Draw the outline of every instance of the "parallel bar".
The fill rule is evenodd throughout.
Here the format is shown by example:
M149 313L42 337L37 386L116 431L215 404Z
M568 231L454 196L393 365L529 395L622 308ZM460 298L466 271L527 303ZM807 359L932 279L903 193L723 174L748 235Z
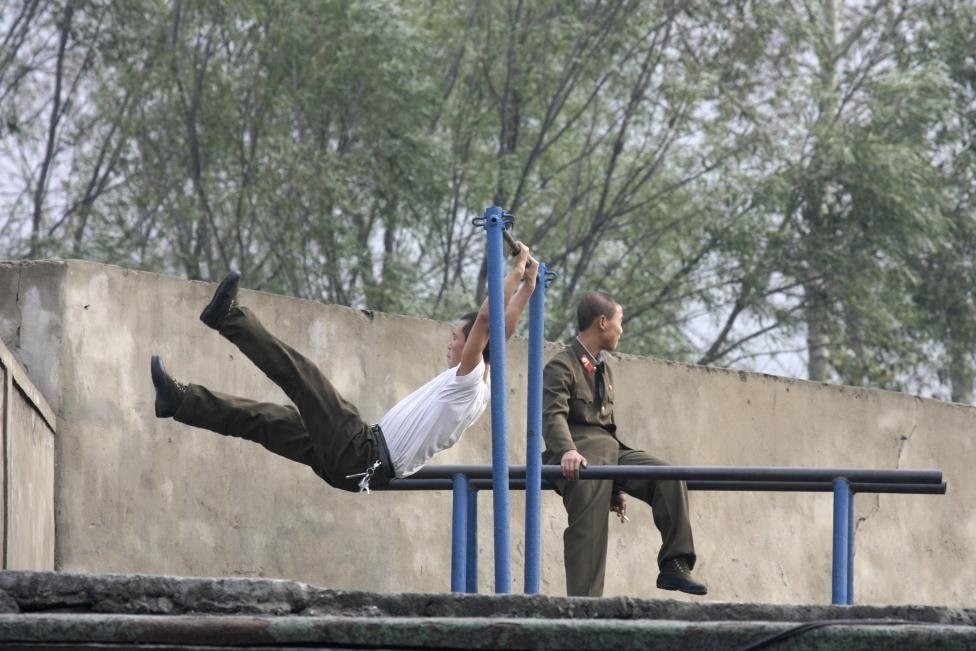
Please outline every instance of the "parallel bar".
M469 489L467 476L459 473L453 477L452 545L451 592L464 592L466 587L466 570L467 566L466 555L468 544L466 537L468 532L467 521L468 508L467 495Z
M803 481L759 481L689 480L686 485L689 490L712 491L817 492L833 492L833 483L828 481L813 482ZM871 483L853 482L849 485L853 493L931 494L946 494L948 485L944 481L939 484L930 484L910 483L906 484L890 483ZM371 490L452 490L453 484L451 479L419 479L407 478L395 480L385 487ZM470 485L479 490L491 490L493 486L491 479L470 480ZM511 479L509 486L509 490L525 490L525 479ZM551 490L555 487L551 481L544 480L541 485L542 490Z
M766 467L679 466L591 466L580 471L580 479L652 479L782 481L831 481L842 476L852 482L875 483L903 483L938 484L942 482L942 473L938 470L898 470L851 468ZM416 479L449 478L460 471L472 479L487 479L497 475L488 465L429 465L411 476ZM541 472L543 479L557 479L561 477L561 468L556 465L542 465ZM520 479L526 476L525 466L513 465L508 468L509 478Z
M541 561L541 463L542 441L542 387L546 280L547 266L540 263L537 282L530 304L528 354L527 431L526 464L524 593L535 594L540 591Z
M495 593L509 593L511 580L509 562L509 504L506 478L508 474L507 432L506 347L504 301L504 279L503 232L505 227L503 210L495 205L485 211L485 228L487 232L487 266L490 319L489 337L490 343L491 412L492 447L493 511L495 574Z
M478 593L478 529L477 506L478 491L474 487L470 487L470 481L467 496L467 554L466 583L466 593Z
M853 492L862 493L903 493L916 494L920 493L937 494L946 494L947 490L947 482L943 481L937 484L923 484L911 483L905 484L885 483L855 482L850 485ZM920 490L925 487L928 490Z
M845 605L850 603L847 595L849 562L848 555L850 547L850 489L848 480L842 477L837 477L833 483L833 550L832 573L832 605Z
M635 476L660 476L660 470L679 471L665 474L668 478L681 477L716 477L737 476L741 479L690 479L687 487L694 490L783 491L833 492L832 601L834 605L853 605L854 545L855 524L853 497L856 492L893 493L945 494L947 485L938 470L893 470L857 469L670 467L642 467L643 472ZM464 473L456 473L452 480L438 479L437 475L448 469L466 468L477 477L487 468L483 466L444 466L429 467L434 478L417 478L421 472L408 479L394 480L385 490L429 490L454 489L454 547L452 551L452 591L461 591L457 586L470 584L471 578L454 575L464 558L457 558L458 531L467 528L468 520L459 520L459 477L464 476L464 493L474 495L473 489L481 487L503 492L525 489L525 467L511 466L509 482L481 479L468 480ZM614 466L593 467L584 472L586 479L621 476L613 472L634 468ZM856 477L867 477L874 481L852 481L841 473ZM476 538L476 531L465 538L465 545L469 547ZM552 481L542 481L540 488L552 489ZM475 592L477 571L475 565L469 576L473 578ZM808 477L832 477L828 480L811 481ZM557 466L543 467L543 475L549 469L560 470ZM477 550L475 541L472 556L476 564ZM466 499L464 508L466 516L470 506ZM476 510L470 517L471 522L476 522ZM794 479L779 479L785 475Z
M789 492L830 492L834 489L831 481L779 481L745 480L741 481L717 480L690 480L686 482L688 490L719 491L766 491ZM851 482L850 487L853 493L946 494L947 483L943 481L937 484L927 483L905 483Z

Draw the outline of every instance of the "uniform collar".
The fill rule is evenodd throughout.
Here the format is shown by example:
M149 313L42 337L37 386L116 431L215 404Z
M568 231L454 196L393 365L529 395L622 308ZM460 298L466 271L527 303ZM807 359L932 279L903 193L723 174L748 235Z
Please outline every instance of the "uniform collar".
M582 349L591 359L595 364L599 364L605 362L602 352L598 355L593 355L591 351L584 345L578 335L575 340Z
M592 374L603 368L603 357L601 354L600 358L595 357L577 337L572 346L575 355L583 369L588 374Z

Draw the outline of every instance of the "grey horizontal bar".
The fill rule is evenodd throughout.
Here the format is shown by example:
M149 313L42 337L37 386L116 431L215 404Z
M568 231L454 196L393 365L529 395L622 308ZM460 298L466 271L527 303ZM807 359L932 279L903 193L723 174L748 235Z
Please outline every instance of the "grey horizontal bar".
M942 482L941 470L840 468L777 467L665 466L608 466L591 466L580 471L580 479L667 479L733 481L832 481L837 478L846 478L849 482L916 484L938 484ZM423 468L410 477L416 479L450 479L456 474L463 474L472 479L491 479L493 468L489 465L431 465ZM560 466L545 464L542 468L542 479L557 479L562 477ZM513 479L524 479L526 472L524 465L510 465L509 477Z
M688 490L713 491L767 491L790 492L832 492L833 486L832 482L782 481L735 481L692 480L687 482ZM856 493L944 494L948 487L944 481L939 484L856 482L851 483L851 490ZM403 491L416 490L452 490L453 486L451 479L416 479L412 478L397 479L387 486L375 490ZM470 486L479 490L492 490L492 480L477 479L468 481ZM509 490L525 490L525 479L511 479ZM541 487L545 490L551 490L555 487L551 481L544 480Z
M799 481L795 482L781 481L723 481L693 480L687 482L688 490L721 491L769 491L792 492L833 492L833 482L815 482ZM938 484L918 483L850 482L851 491L858 493L946 494L947 485L944 481Z
M853 492L870 493L899 493L920 494L924 493L931 494L946 494L947 490L947 482L943 481L939 484L898 484L870 483L868 482L851 484ZM930 490L920 490L927 487Z

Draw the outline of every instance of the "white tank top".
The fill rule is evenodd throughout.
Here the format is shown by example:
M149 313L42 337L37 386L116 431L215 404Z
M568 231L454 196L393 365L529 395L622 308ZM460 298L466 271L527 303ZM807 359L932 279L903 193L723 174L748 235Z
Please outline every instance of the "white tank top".
M483 360L473 370L463 376L457 376L458 365L448 369L397 403L378 421L385 437L396 477L406 477L416 472L437 453L454 445L464 431L474 423L486 409L490 398L489 382L485 374L485 365Z

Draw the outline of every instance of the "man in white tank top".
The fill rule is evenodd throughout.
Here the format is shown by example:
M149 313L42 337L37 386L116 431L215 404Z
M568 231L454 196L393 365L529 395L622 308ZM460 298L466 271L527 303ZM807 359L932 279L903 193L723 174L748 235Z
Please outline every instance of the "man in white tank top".
M223 279L199 319L236 345L247 357L287 394L295 406L259 402L215 392L200 385L179 383L168 375L159 356L151 358L151 375L155 390L155 415L161 418L170 417L189 425L257 442L273 453L310 466L317 475L334 487L357 492L384 485L394 477L406 477L420 469L432 456L456 443L463 432L484 412L489 400L487 361L489 311L487 298L478 311L464 316L455 327L448 351L448 369L397 403L374 426L364 422L355 406L345 401L315 364L267 331L250 309L237 304L240 274L232 271ZM522 242L504 284L506 339L511 336L533 292L538 274L538 263Z

